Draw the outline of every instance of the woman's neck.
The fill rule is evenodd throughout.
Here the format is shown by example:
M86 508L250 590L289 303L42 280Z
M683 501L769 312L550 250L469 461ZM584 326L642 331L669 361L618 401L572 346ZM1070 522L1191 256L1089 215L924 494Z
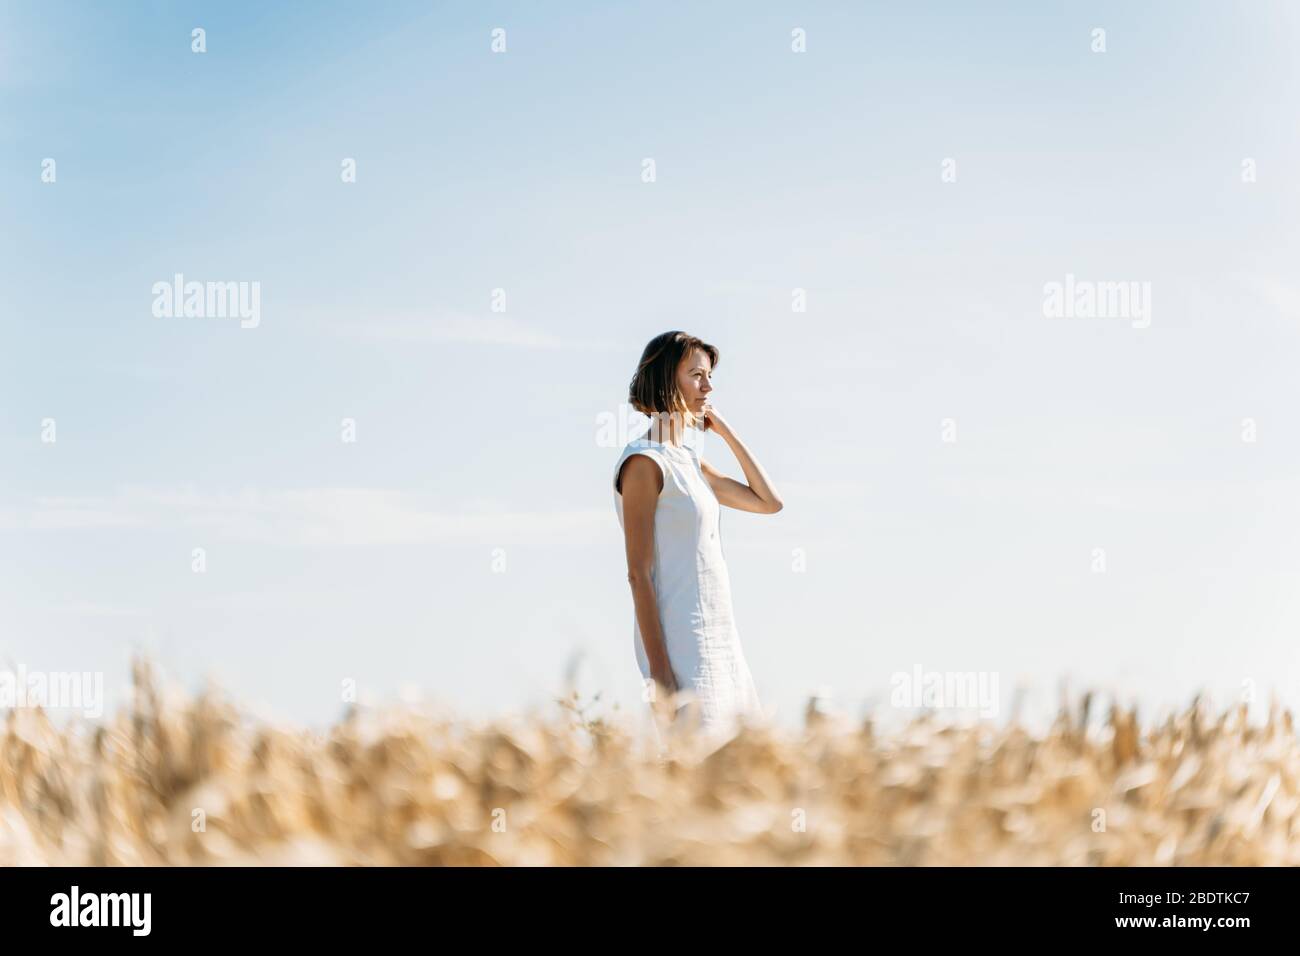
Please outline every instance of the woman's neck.
M650 430L646 437L653 441L676 446L682 446L685 442L686 427L680 417L674 416L666 424L652 417Z

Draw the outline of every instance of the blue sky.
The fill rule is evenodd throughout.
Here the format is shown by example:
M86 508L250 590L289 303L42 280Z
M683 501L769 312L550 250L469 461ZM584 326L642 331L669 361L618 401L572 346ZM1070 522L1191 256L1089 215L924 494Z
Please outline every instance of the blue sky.
M10 621L0 655L38 669L105 670L110 697L139 647L191 682L210 672L242 698L295 721L335 717L344 678L381 701L408 684L477 716L544 703L574 653L584 653L587 684L637 710L631 603L608 479L619 450L599 444L597 420L618 410L640 348L657 332L683 327L720 347L715 401L767 469L788 503L780 516L723 515L741 636L763 701L793 720L809 690L827 686L848 711L886 695L896 670L998 671L1004 690L1023 678L1049 706L1062 674L1161 706L1206 685L1234 695L1246 679L1300 700L1296 390L1300 68L1294 58L1300 14L1286 3L1073 4L615 4L7 4L0 12L0 274L5 292L0 360L0 593ZM1152 324L1044 317L1043 286L1066 277L1151 283ZM179 272L194 280L260 282L262 321L153 317L151 287ZM705 458L739 476L725 445L709 437ZM791 289L807 289L807 312L791 312ZM807 53L790 52L793 28L807 30ZM207 573L191 572L192 548L207 550ZM191 53L192 28L206 30L207 53ZM357 442L340 441L341 419L356 420ZM943 159L956 159L957 182L940 181ZM506 29L507 53L489 50L496 27ZM340 181L343 159L356 159L356 183ZM656 160L657 181L641 182L643 158ZM56 182L41 182L43 159L56 160Z

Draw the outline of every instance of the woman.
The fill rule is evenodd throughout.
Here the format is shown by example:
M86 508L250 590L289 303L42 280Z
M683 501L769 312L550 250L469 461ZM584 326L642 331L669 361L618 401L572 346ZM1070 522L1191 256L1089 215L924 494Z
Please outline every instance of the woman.
M719 350L686 332L674 331L659 335L646 346L630 386L629 403L652 419L649 432L626 445L614 472L615 506L625 538L628 572L634 604L634 650L652 703L661 695L681 715L706 732L736 730L740 718L761 718L758 698L734 622L729 581L720 535L720 505L758 514L776 514L784 505L761 466L709 400ZM749 484L728 478L700 457L698 446L703 431L712 431L729 444Z

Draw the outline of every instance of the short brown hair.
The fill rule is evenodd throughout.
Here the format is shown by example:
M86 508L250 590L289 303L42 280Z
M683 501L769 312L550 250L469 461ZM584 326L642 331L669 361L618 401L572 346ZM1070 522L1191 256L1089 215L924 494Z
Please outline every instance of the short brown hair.
M693 413L686 407L676 383L676 374L681 361L696 348L701 349L709 356L713 368L717 367L719 357L717 348L683 331L669 331L656 336L645 347L629 388L629 402L638 411L648 415L678 413L690 417Z

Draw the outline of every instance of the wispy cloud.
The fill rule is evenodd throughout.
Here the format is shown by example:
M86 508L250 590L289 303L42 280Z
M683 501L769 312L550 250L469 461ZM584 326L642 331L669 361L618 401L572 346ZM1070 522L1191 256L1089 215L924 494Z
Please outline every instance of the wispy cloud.
M520 511L488 502L473 503L455 512L433 510L409 493L380 489L323 488L280 490L243 489L237 493L127 486L109 495L38 497L29 508L0 512L0 525L13 530L67 531L113 529L197 529L210 531L222 537L289 546L347 546L423 542L478 537L506 541L533 535L572 535L575 531L607 529L614 518L607 509L572 511Z
M123 618L149 617L152 613L146 610L115 605L94 603L81 600L74 600L67 603L51 606L45 609L54 614L64 614L81 617L102 618Z
M1300 289L1271 276L1242 273L1233 273L1231 278L1247 291L1263 301L1283 317L1290 318L1300 318Z
M587 349L602 350L619 348L613 343L598 342L556 333L543 328L538 323L498 314L478 316L455 312L445 312L427 316L389 316L353 322L336 323L333 327L337 335L362 341L385 342L482 344L527 349Z

